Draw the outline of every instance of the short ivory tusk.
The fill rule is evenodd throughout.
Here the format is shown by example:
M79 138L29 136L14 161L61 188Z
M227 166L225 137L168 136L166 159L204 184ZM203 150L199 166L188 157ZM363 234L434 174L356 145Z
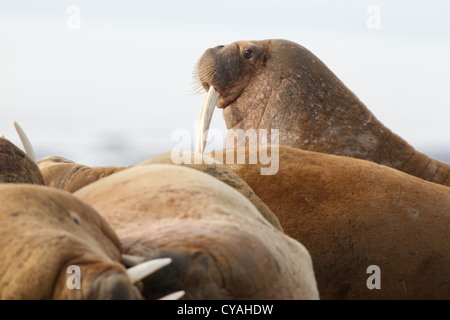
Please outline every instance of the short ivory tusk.
M127 267L132 267L144 262L145 260L145 258L144 257L122 254L121 259L122 263Z
M23 130L17 122L14 122L14 125L19 136L26 153L36 164L38 163L37 160L34 150L27 136Z
M181 290L183 291L178 291L167 295L157 300L178 300L185 295L185 291Z
M172 262L172 258L160 258L162 259L157 259L144 262L128 269L126 271L132 283L135 283L143 279L162 268L166 266Z
M197 130L196 143L196 152L203 153L206 144L207 134L205 134L209 129L213 113L218 100L220 95L214 88L213 86L210 86L209 90L203 101L199 117L199 122Z

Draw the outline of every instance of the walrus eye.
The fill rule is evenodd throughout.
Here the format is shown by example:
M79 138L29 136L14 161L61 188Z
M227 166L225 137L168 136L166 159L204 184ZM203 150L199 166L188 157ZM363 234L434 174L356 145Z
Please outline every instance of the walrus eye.
M247 59L251 58L254 54L253 50L249 49L245 49L243 52L244 57Z

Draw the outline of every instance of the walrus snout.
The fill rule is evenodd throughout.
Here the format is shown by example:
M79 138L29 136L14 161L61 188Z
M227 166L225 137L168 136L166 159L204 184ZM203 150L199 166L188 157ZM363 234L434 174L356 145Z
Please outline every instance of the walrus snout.
M245 87L244 81L242 82L243 86L230 86L229 83L241 82L245 66L241 58L240 47L237 42L227 45L221 45L207 49L197 64L197 68L194 72L196 78L197 85L200 85L207 93L211 85L220 95L220 102L216 105L220 108L225 107L237 98Z
M196 69L194 72L194 76L198 89L203 88L208 93L209 88L213 83L217 73L216 58L217 53L225 47L220 45L213 48L208 48L202 56L197 64Z

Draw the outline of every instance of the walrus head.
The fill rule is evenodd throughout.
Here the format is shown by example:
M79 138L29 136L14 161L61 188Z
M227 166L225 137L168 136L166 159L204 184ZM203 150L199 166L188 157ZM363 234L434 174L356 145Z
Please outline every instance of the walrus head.
M327 67L307 49L297 43L280 39L256 41L240 41L227 45L208 49L201 58L194 73L197 78L197 84L202 86L206 91L216 93L217 99L203 102L209 106L202 106L202 112L206 115L199 121L206 124L204 130L208 129L212 114L215 104L223 110L223 116L228 129L280 129L280 142L289 145L295 144L305 146L317 144L327 136L332 136L335 132L335 124L330 122L328 111L338 106L344 110L352 112L351 106L362 104ZM360 110L357 115L361 115Z
M267 56L270 43L269 40L255 42L245 41L236 42L226 46L221 45L207 50L198 63L195 74L199 83L207 92L211 85L220 95L217 104L218 108L225 108L237 99L248 86L252 79L264 69L267 61Z
M231 134L227 139L227 146L234 146L235 132L253 130L259 134L263 128L269 135L274 129L279 141L260 136L259 141L270 141L274 144L281 144L306 150L364 159L395 168L429 181L450 185L449 165L430 158L416 150L400 137L384 126L343 82L318 58L306 48L289 40L273 39L258 41L240 41L227 45L208 49L201 58L194 73L197 78L197 84L208 92L201 109L197 134L196 151L203 152L206 142L207 131L216 105L223 110L223 117Z

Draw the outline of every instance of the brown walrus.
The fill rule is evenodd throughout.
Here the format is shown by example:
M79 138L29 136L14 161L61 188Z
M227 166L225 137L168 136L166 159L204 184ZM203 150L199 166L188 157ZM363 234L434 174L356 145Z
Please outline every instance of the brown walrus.
M53 156L49 156L38 161L39 167L42 173L46 185L65 190L72 193L94 182L112 174L126 169L128 167L90 167L85 165L74 163L70 160L61 157ZM242 179L241 179L231 170L222 164L214 162L214 159L205 159L206 156L189 152L182 154L182 158L187 156L190 160L180 164L206 173L231 186L245 196L275 228L282 231L282 228L276 216L270 210ZM170 151L148 159L137 165L166 164L173 164Z
M228 185L198 170L176 165L153 164L133 167L101 179L77 191L73 194L88 203L99 212L114 229L118 235L125 253L132 255L143 255L147 258L158 258L171 257L173 263L155 274L155 278L145 278L143 293L148 300L154 297L154 287L168 292L185 289L187 299L319 299L311 260L308 251L298 242L273 227L243 195ZM159 279L171 279L166 282Z
M44 185L44 179L38 167L29 156L8 140L0 137L0 183L27 183Z
M45 185L65 190L72 193L87 185L116 172L126 169L127 167L102 166L92 167L75 163L73 161L57 156L51 156L40 159L38 165L44 179Z
M230 169L221 163L215 161L211 158L207 160L206 155L185 151L182 155L187 161L180 163L180 165L198 170L207 174L223 182L232 187L243 195L256 207L263 217L277 229L283 231L282 227L277 218L274 214L246 183ZM171 151L166 153L160 154L146 160L138 165L165 164L174 164Z
M210 106L202 106L201 114L205 115L200 124L202 131L207 130L216 101L219 108L223 108L223 115L228 129L256 129L279 129L279 144L313 151L359 158L389 166L426 180L450 186L450 165L430 158L424 154L417 151L405 141L383 125L353 93L315 55L299 44L287 40L273 39L258 41L241 41L207 50L199 61L196 72L199 84L209 92L207 98Z
M142 274L142 268L148 269L148 266L142 264L127 270L121 262L121 245L115 233L100 215L92 208L67 192L53 188L28 184L9 184L0 184L0 299L17 299L21 300L54 299L142 299L142 295L134 283L147 273ZM160 265L149 263L151 271L166 264L171 261L152 261Z
M429 182L388 167L364 160L308 151L284 146L272 146L271 153L279 152L279 171L273 175L260 175L261 164L233 164L227 165L249 185L277 216L286 234L301 242L309 251L313 260L316 278L322 299L450 299L450 187ZM380 266L381 272L381 289L369 290L365 281L372 275L367 273L367 268L372 265ZM248 161L249 148L238 148L237 152L244 152ZM256 148L250 148L251 152L256 152Z

